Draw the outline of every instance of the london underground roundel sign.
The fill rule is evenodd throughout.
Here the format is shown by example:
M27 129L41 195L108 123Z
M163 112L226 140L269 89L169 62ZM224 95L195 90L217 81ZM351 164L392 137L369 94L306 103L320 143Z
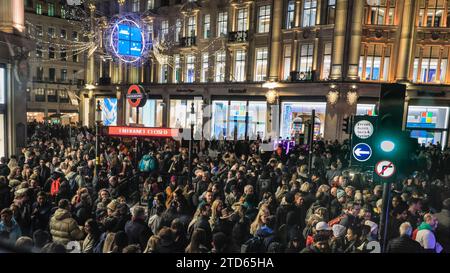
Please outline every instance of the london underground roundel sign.
M142 107L145 105L146 101L146 95L144 90L142 86L138 85L131 85L128 90L127 93L126 97L131 107Z

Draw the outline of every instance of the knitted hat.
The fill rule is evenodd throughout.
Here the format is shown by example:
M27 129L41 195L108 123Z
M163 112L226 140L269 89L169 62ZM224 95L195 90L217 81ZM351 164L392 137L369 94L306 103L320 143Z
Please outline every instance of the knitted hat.
M113 211L115 211L117 207L118 203L117 200L113 199L115 200L113 200L107 205L107 209L109 209Z
M364 224L368 226L370 226L371 230L371 233L375 233L378 229L378 225L374 222L369 220L366 220Z
M337 238L344 236L346 229L346 227L342 225L338 224L334 224L332 228L333 232L333 236Z
M338 189L337 192L337 199L344 197L346 195L344 190L340 189Z
M323 231L330 230L330 228L326 222L320 221L322 222L318 222L315 227L316 231Z

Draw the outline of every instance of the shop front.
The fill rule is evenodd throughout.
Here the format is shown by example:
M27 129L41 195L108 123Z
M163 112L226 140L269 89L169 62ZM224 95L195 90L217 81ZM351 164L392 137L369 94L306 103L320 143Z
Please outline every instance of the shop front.
M191 119L194 119L194 136L196 140L202 137L203 131L203 98L199 96L198 97L188 96L170 96L169 115L169 128L185 128L187 129L191 127ZM194 115L191 114L191 109L193 103L194 109Z
M132 107L127 99L126 101L125 114L126 119L125 120L125 125L131 125L138 124L142 125L146 127L162 127L163 121L163 109L164 109L162 97L160 96L153 97L149 96L146 101L145 105L139 108L139 118L137 118L138 111L136 107Z
M411 105L408 108L406 129L410 131L410 136L417 139L418 143L427 146L431 144L435 145L440 144L444 147L448 139L448 129L449 107L441 106L433 106Z
M322 138L324 135L325 126L326 106L326 102L297 101L286 100L281 102L281 112L280 135L281 139L290 139L295 138L296 135L304 135L306 132L307 121L311 119L312 110L315 110L315 119L314 134L315 138Z
M218 99L213 99L212 104L211 135L212 140L213 139L242 140L247 138L251 140L264 139L266 134L267 104L264 97L261 98L253 97L252 100L248 100L244 99L240 100Z

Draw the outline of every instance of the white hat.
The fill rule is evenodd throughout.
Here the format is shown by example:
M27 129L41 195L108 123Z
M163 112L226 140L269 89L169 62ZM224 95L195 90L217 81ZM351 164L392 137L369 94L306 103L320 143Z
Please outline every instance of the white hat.
M315 227L316 231L331 230L331 229L326 222L322 221L320 222L318 222Z
M373 232L375 231L378 229L378 225L374 222L370 220L366 220L364 224L368 226L370 226L371 230L371 233L375 233Z
M338 224L334 224L332 228L333 232L333 236L337 238L342 237L344 234L346 230L346 227L342 225Z

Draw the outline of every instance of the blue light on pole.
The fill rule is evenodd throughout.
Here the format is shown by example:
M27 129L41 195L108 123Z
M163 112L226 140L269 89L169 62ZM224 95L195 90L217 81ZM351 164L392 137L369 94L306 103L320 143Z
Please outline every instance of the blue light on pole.
M391 152L393 151L395 147L395 143L389 140L385 140L381 142L380 147L383 150L381 151L387 152Z

